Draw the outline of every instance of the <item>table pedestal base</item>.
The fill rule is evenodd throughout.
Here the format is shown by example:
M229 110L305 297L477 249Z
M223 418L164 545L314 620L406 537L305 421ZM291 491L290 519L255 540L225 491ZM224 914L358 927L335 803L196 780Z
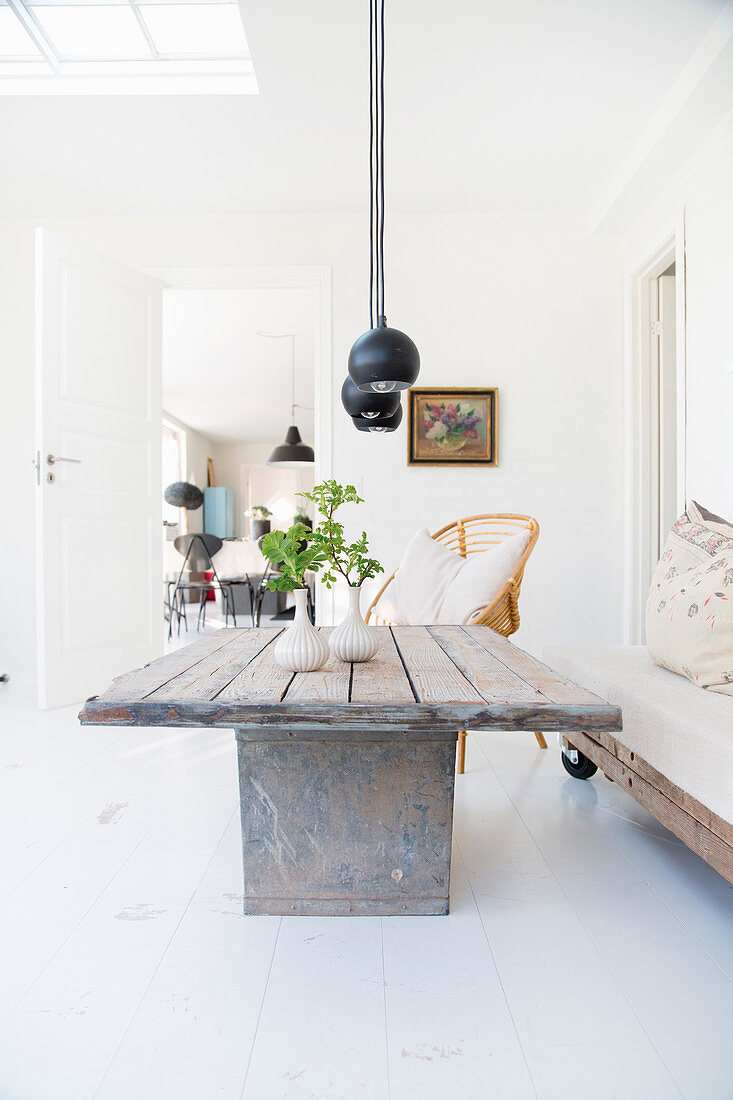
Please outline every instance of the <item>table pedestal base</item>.
M440 915L448 914L456 739L458 733L385 731L355 732L329 729L291 732L277 728L261 729L237 728L244 869L244 914L297 915Z

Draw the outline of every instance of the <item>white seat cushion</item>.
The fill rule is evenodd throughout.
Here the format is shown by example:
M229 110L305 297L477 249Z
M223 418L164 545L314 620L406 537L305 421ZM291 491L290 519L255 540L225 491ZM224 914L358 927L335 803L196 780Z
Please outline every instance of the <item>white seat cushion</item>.
M548 648L543 655L545 661L568 678L623 709L623 732L618 735L621 742L657 769L676 785L728 822L733 822L733 697L701 691L684 677L655 665L644 646L608 647Z

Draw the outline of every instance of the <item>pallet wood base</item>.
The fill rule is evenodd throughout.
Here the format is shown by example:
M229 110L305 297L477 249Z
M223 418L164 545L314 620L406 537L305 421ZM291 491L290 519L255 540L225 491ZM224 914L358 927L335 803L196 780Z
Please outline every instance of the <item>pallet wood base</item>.
M244 914L282 915L444 915L448 914L456 736L427 730L420 739L405 740L397 731L375 731L362 738L348 731L324 730L317 739L293 739L285 730L275 739L272 730L237 729L244 870Z
M679 788L654 767L612 735L601 731L594 731L593 735L575 731L565 739L567 745L578 750L595 763L606 776L624 789L652 814L655 818L729 881L733 884L733 825L719 817L688 793Z

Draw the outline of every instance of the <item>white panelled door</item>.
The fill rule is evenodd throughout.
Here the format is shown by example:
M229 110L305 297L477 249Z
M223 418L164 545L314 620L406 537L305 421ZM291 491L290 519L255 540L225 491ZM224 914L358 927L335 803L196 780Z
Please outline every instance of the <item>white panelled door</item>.
M113 677L162 653L161 552L161 285L143 274L89 252L45 229L37 230L37 576L39 705L45 708L76 702L102 690Z

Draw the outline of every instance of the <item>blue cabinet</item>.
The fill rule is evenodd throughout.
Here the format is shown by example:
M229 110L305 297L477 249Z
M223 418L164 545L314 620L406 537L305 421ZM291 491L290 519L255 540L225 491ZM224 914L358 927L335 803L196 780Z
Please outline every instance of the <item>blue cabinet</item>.
M232 490L224 487L217 486L204 488L204 533L216 535L220 538L229 538L234 536L234 503Z

